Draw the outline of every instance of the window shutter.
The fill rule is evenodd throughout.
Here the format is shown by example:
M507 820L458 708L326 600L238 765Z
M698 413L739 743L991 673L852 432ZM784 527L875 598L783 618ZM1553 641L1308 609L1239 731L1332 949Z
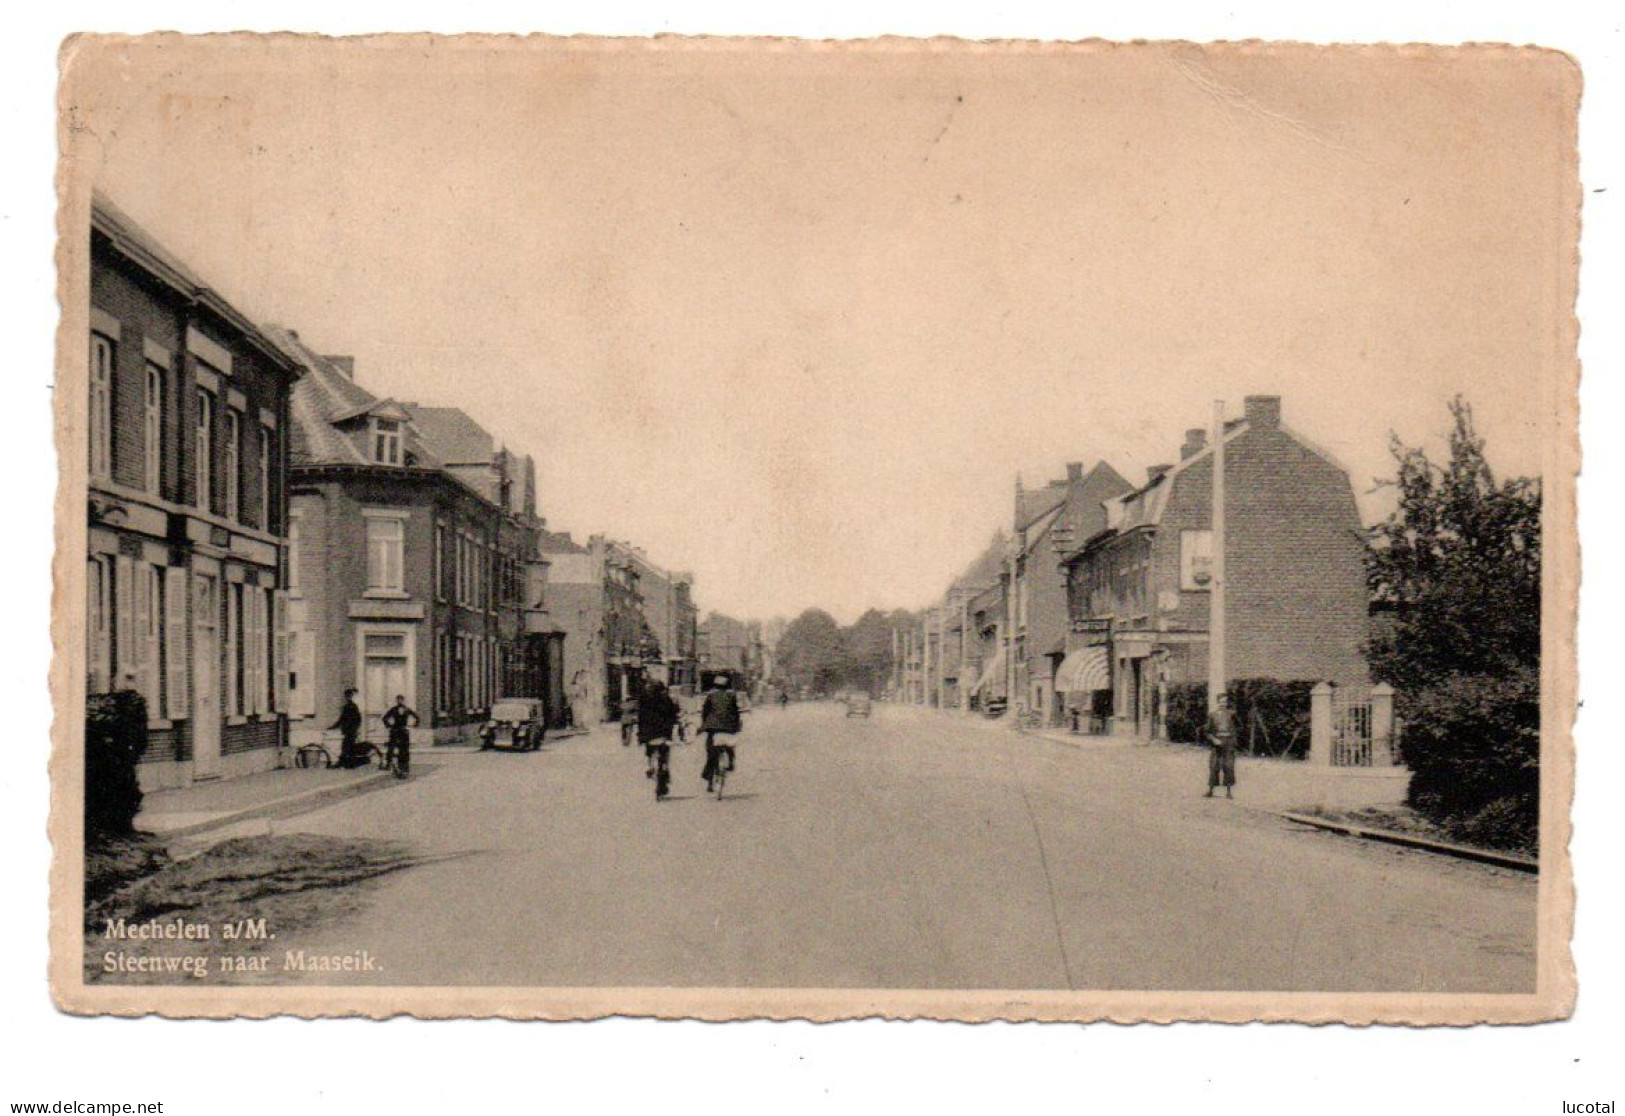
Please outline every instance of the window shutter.
M164 569L165 582L164 595L166 609L164 643L167 660L166 687L166 711L169 719L187 719L190 715L188 678L188 607L189 571L183 567L168 567Z
M114 690L124 689L126 676L132 676L138 685L139 665L136 660L136 614L134 588L134 560L121 554L115 561L115 593L114 636L116 655Z
M312 632L302 630L293 641L292 667L297 683L290 697L291 713L297 716L310 717L315 716L314 639Z
M88 644L90 662L89 693L102 693L110 691L110 612L109 573L107 561L93 557L87 567L88 587L92 613Z
M149 719L159 716L159 704L154 681L157 664L156 648L152 644L153 623L152 613L153 603L151 566L144 562L134 567L132 573L134 592L134 629L131 640L134 648L133 665L136 669L137 687L147 701Z
M289 712L287 677L289 668L287 614L287 595L285 590L277 589L271 593L272 625L272 663L271 698L273 711L284 713Z

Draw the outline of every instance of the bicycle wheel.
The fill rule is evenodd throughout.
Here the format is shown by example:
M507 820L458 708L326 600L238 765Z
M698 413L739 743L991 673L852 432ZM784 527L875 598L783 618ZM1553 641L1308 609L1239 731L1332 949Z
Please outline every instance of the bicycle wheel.
M722 799L728 770L724 755L719 753L717 757L714 772L715 795L718 800Z
M370 765L382 770L390 769L391 765L384 751L376 745L370 745L368 755Z
M331 755L324 746L314 743L301 746L295 754L295 766L301 769L320 768L328 768L333 766Z

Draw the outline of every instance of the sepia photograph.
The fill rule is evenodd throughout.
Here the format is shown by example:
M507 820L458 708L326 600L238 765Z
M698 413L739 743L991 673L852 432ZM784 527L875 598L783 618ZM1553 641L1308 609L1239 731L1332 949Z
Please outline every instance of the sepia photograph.
M1538 47L707 38L78 34L60 49L51 990L63 1011L89 1015L1042 1020L1474 1023L1563 1019L1575 1004L1569 847L1576 692L1580 72L1571 57Z

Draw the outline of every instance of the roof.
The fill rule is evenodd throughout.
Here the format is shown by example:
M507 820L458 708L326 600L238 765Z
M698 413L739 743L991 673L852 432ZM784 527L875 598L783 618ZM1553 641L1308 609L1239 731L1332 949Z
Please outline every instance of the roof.
M953 586L957 588L976 590L999 580L1004 568L1008 539L1002 530L997 532L981 555L954 581Z
M414 403L403 404L424 441L439 458L448 464L468 464L491 465L496 452L496 442L492 435L463 410L453 407L424 406Z
M259 326L206 282L101 192L93 191L90 226L108 238L120 253L181 294L200 303L241 333L248 342L296 376L300 374L302 362L274 343L265 329Z
M290 400L293 425L290 454L295 464L374 464L363 444L341 427L357 418L376 413L383 417L406 418L404 410L394 401L376 397L338 367L331 359L315 352L299 338L296 332L273 324L264 328L266 335L278 348L307 367L308 373L296 383ZM437 460L417 447L417 465L436 468Z
M1016 507L1016 530L1022 530L1056 509L1066 500L1069 490L1068 481L1050 481L1046 488L1035 490L1023 490L1018 493Z
M546 554L585 554L590 553L588 549L574 542L568 532L556 532L545 529L537 529L537 542L539 551Z

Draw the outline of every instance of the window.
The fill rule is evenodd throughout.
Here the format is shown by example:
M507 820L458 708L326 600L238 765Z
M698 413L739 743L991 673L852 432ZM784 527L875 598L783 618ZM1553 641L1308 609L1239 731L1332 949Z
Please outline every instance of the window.
M1187 590L1206 590L1211 588L1212 572L1212 532L1208 530L1187 530L1181 532L1181 588Z
M369 592L400 593L404 591L403 570L404 522L401 517L367 514L367 571Z
M401 434L399 421L379 418L373 420L373 460L378 463L388 465L399 465L401 461Z
M112 436L114 349L112 339L94 332L91 337L90 366L90 410L89 414L90 454L89 466L91 478L105 480L112 478Z
M111 560L103 557L92 557L87 564L87 692L94 695L111 690Z
M268 426L262 424L260 428L258 477L259 481L259 528L268 531L273 531L277 528L276 518L273 514L273 499L274 491L273 480L274 444L275 432Z
M444 551L445 545L445 533L444 526L437 522L434 529L433 574L437 601L446 601L446 596Z
M148 362L145 368L145 390L143 419L144 439L145 489L153 495L161 495L162 457L162 434L164 369L156 363Z
M287 535L287 590L290 595L299 595L302 589L302 561L301 550L302 528L302 517L295 515L289 517Z
M214 396L206 390L199 389L197 395L197 406L194 457L196 468L196 504L203 512L209 512L212 506L213 486L213 428L215 401Z
M240 460L241 415L234 409L228 407L225 413L223 459L223 474L224 514L229 518L241 520Z
M225 597L224 654L226 667L225 674L225 713L229 716L242 715L242 696L244 691L243 630L243 586L239 583L227 583Z
M164 604L163 600L164 572L162 567L143 562L137 565L135 608L139 686L147 702L149 719L156 720L164 716Z

